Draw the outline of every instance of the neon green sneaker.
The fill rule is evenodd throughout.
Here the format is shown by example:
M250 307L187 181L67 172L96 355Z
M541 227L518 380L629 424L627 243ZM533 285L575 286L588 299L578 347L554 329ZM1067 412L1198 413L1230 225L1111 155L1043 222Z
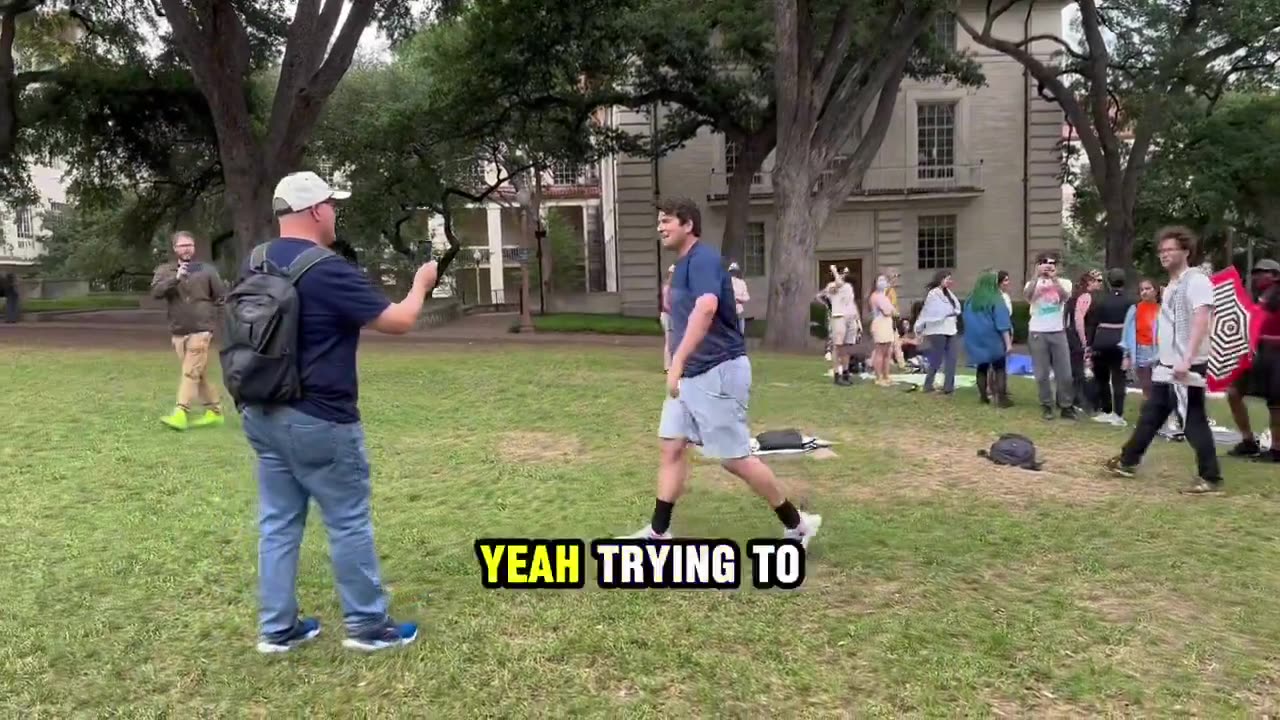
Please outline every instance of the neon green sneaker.
M167 416L161 418L161 422L172 429L182 431L188 429L189 425L188 414L181 407L175 409L173 413Z
M224 416L220 413L207 408L202 415L191 423L191 427L207 427L222 426L225 422Z

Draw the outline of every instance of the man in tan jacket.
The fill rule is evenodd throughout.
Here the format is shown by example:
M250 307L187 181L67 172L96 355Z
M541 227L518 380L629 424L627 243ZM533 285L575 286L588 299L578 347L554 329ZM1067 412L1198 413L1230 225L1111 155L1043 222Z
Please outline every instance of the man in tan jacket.
M156 269L151 287L152 297L166 300L173 345L183 365L175 411L160 420L174 430L220 425L224 422L218 392L207 379L208 360L214 327L226 295L226 289L215 266L195 260L195 240L190 233L183 231L173 235L175 261L162 264ZM192 405L198 397L205 411L195 419L191 417Z

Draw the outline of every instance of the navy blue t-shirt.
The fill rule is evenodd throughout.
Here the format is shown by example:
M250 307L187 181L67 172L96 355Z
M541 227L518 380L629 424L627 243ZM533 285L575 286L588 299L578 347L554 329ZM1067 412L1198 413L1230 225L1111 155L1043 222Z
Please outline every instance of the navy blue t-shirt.
M692 312L699 297L709 294L718 297L718 306L706 335L685 363L683 377L690 377L702 374L722 363L746 355L744 339L737 326L736 302L730 276L724 268L718 251L696 241L687 254L677 261L671 284L671 318L674 338L673 353L682 341Z
M361 328L373 321L390 305L390 301L368 279L360 270L337 254L313 265L298 283L297 290L300 300L299 351L303 398L291 405L296 410L321 419L337 423L359 422L357 366L356 358ZM310 241L293 238L282 238L272 242L267 251L268 259L282 268L287 266L303 251L313 246ZM248 272L247 259L241 273Z

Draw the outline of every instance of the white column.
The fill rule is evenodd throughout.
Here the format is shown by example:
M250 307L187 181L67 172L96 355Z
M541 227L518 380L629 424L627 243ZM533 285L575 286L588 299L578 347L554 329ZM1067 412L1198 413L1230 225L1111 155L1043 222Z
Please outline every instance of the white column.
M482 297L481 302L485 304L503 300L499 292L504 289L504 262L502 254L503 241L502 210L501 206L491 203L486 206L487 216L487 231L488 239L491 289L493 293L493 298L486 301Z
M616 197L615 193L616 177L616 162L613 156L608 156L601 161L601 205L606 276L606 290L610 292L618 292L616 244ZM609 126L614 127L615 113L613 108L609 108L607 117Z
M590 277L591 273L590 254L590 221L587 204L583 204L580 208L581 214L583 233L583 244L584 292L590 291Z

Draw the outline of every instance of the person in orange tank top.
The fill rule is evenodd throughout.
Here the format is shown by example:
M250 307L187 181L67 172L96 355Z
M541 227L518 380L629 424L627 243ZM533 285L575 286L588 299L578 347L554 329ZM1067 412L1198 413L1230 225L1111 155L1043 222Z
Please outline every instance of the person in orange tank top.
M1130 311L1126 323L1123 342L1126 356L1124 362L1124 369L1134 369L1145 399L1150 397L1152 368L1156 364L1158 352L1157 333L1160 290L1152 280L1144 278L1139 282L1140 300Z

